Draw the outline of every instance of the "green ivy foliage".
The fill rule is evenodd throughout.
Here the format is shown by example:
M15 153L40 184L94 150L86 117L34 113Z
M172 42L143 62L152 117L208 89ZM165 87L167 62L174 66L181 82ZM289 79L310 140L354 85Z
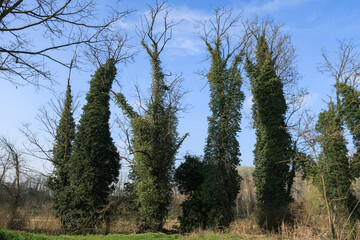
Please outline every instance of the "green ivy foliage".
M206 218L203 227L227 227L233 219L233 209L236 197L240 187L240 178L236 169L240 163L240 149L237 137L240 131L241 113L244 99L244 95L241 89L243 81L240 71L240 66L243 56L242 52L231 55L226 55L224 47L220 39L217 39L213 44L206 42L210 54L211 64L207 77L210 89L210 100L209 104L212 115L208 119L208 136L206 142L204 159L206 171L204 174L204 181L201 187L200 194L206 214Z
M277 75L275 69L275 63L270 52L264 34L258 40L256 54L256 63L247 60L246 68L251 85L251 89L253 96L253 104L252 108L253 112L254 127L256 130L256 143L254 153L254 160L255 170L253 175L256 188L256 195L258 207L258 221L260 226L267 229L277 231L284 218L287 206L292 200L290 193L290 188L293 181L290 166L293 155L291 137L286 128L285 119L287 108L283 90L283 84Z
M341 98L341 107L340 111L343 117L347 127L350 131L353 138L353 143L356 149L356 153L352 156L350 168L351 170L351 178L354 179L360 177L360 92L353 87L347 84L343 83L339 83L337 87L339 94Z
M208 119L208 136L206 142L204 160L201 162L194 157L186 157L185 163L180 166L176 174L180 189L189 196L182 206L184 215L180 218L181 224L182 231L190 231L198 227L207 228L221 228L229 226L234 217L233 212L236 197L240 187L240 177L237 172L236 168L240 163L240 150L237 136L240 131L241 111L244 99L244 95L241 89L243 81L240 71L240 66L243 55L241 50L232 52L227 52L227 48L223 45L221 35L213 41L208 41L204 39L207 49L210 54L211 66L206 76L210 87L210 100L209 104L212 115ZM191 183L189 179L193 179L195 181Z
M98 69L90 82L90 89L86 97L87 103L83 108L83 113L80 120L74 142L74 149L70 159L70 183L69 190L71 193L71 200L68 213L63 218L67 225L66 228L73 233L91 233L100 224L107 221L108 196L112 192L113 188L112 184L117 181L120 167L120 159L110 134L109 121L110 116L109 103L110 98L109 93L116 74L115 62L111 58L107 63Z
M183 214L179 217L181 230L183 232L189 232L199 227L204 227L203 225L206 220L206 210L202 202L200 189L204 181L204 175L206 171L206 167L204 161L201 161L200 157L188 155L186 155L185 160L175 171L174 179L177 184L179 190L181 194L187 195L187 199L182 203L182 210Z
M321 154L319 160L320 168L318 173L315 178L315 182L328 200L333 213L337 215L342 214L346 214L344 216L359 217L358 207L357 201L351 189L351 180L352 180L350 164L347 154L348 154L347 143L344 136L344 125L341 112L339 109L340 105L335 105L332 101L328 105L328 109L320 113L316 128L319 135L318 141L320 142L321 150ZM321 173L323 179L319 178Z
M146 102L146 110L144 115L135 112L122 93L116 94L117 103L124 113L131 121L131 147L133 151L134 159L132 164L130 177L132 181L131 188L134 192L136 202L138 211L142 219L142 230L161 231L166 219L172 192L171 185L174 169L175 156L181 144L187 135L180 137L177 131L178 120L176 115L179 107L177 104L173 104L174 97L180 97L171 95L171 88L166 83L159 56L160 53L156 45L151 48L146 44L142 42L143 47L147 50L152 68L152 75L151 96L150 100Z
M55 141L53 149L53 157L52 161L54 168L53 174L48 180L47 184L52 194L51 196L52 206L55 210L56 217L59 217L62 227L66 231L66 227L65 216L69 210L69 203L71 199L69 191L70 181L69 177L70 167L70 159L73 148L73 143L75 136L75 123L73 117L71 87L69 83L68 84L62 114L56 132Z

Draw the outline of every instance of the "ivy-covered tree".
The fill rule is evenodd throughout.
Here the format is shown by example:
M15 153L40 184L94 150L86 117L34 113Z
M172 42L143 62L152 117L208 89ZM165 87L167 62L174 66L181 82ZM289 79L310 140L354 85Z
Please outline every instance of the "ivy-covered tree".
M242 58L241 54L234 56L229 67L228 62L231 55L224 56L220 37L213 47L208 43L208 50L211 56L211 68L207 75L210 88L210 107L212 114L208 119L208 136L206 142L204 160L207 168L202 189L202 195L205 205L208 209L207 215L208 215L205 226L213 227L218 226L224 227L228 226L233 219L233 209L238 191L240 190L240 178L236 169L240 163L240 149L237 137L240 130L241 112L244 96L241 90L242 83L242 79L239 68Z
M350 40L345 40L339 42L339 49L337 52L337 57L335 60L331 61L324 50L323 53L324 62L320 69L321 71L329 74L335 81L334 85L336 92L336 96L339 112L342 116L345 125L353 139L355 149L350 160L350 168L352 175L352 180L360 176L360 90L359 86L360 64L360 53L356 45Z
M323 181L316 181L321 190L328 205L329 224L333 238L340 238L342 230L345 224L352 227L356 218L359 219L360 215L358 201L352 191L351 187L351 183L355 178L359 176L360 124L360 105L358 85L358 77L360 73L360 53L356 51L355 45L350 41L342 41L337 52L337 58L332 61L324 50L323 53L324 62L320 67L320 72L327 73L334 79L335 101L328 102L328 109L321 113L317 122L316 129L319 134L318 140L321 147L320 167L317 172L314 178ZM355 151L353 155L349 156L345 134L346 128L348 129L353 138L353 142L355 147Z
M286 128L285 117L287 106L284 95L283 84L276 72L275 61L268 47L264 33L258 38L256 52L256 62L247 61L246 68L250 81L253 98L253 114L254 126L256 130L256 141L254 153L254 160L255 170L253 175L256 188L256 194L258 206L258 221L260 226L267 229L277 231L281 223L284 219L285 212L288 205L292 200L290 193L292 178L289 165L293 156L291 137Z
M204 33L199 33L207 48L211 62L210 68L206 75L210 89L210 102L209 104L212 115L208 118L208 136L206 142L204 158L201 169L202 171L200 185L197 189L187 193L189 197L182 205L183 211L183 215L180 219L181 223L181 228L185 231L189 231L195 228L200 227L204 228L211 227L227 227L233 219L233 209L240 186L240 178L236 169L240 163L240 153L239 144L237 140L238 133L240 132L241 112L244 96L241 90L242 82L242 78L240 70L240 65L242 61L245 40L241 39L236 44L232 44L233 38L230 33L239 20L239 16L231 18L231 11L223 9L216 9L214 17L209 19L209 21L200 23ZM188 172L187 178L193 178L193 176L198 174L195 168L192 172ZM185 166L190 163L184 162ZM189 157L187 161L192 160Z
M102 221L106 222L108 199L109 195L113 189L112 184L117 181L120 167L120 159L110 133L109 124L110 112L109 107L110 91L116 74L115 59L110 59L106 63L97 70L90 82L90 89L86 97L87 103L83 108L83 112L75 136L73 153L70 159L70 180L71 202L69 206L69 211L64 220L69 230L74 233L91 233Z
M317 184L322 191L326 198L334 218L333 222L334 226L339 226L340 215L346 218L350 216L353 218L359 214L356 210L357 201L351 189L351 170L349 166L347 143L344 136L344 125L341 114L339 110L340 105L336 105L330 101L328 110L321 112L315 129L319 132L319 141L321 148L320 163L321 169L319 169L323 177L323 181L316 181ZM335 234L334 228L330 230Z
M67 231L66 227L65 216L69 210L70 195L69 194L68 188L70 184L69 174L70 168L69 169L70 159L73 148L73 143L75 135L75 124L73 116L71 88L69 81L68 81L66 93L62 113L56 131L55 141L53 149L53 156L52 161L54 168L52 176L48 179L48 186L51 191L51 196L52 206L55 210L55 214L60 220L63 230Z
M360 177L360 91L353 86L345 83L339 83L337 87L339 89L339 93L341 100L341 113L344 119L345 123L351 134L353 138L353 142L356 151L354 152L350 162L351 163L350 168L351 174L351 178L354 179Z
M179 111L181 95L177 86L179 78L171 83L167 82L161 65L160 56L166 44L171 38L171 29L174 25L173 21L168 21L168 12L164 2L156 4L155 8L150 8L149 15L145 16L146 24L139 33L142 37L141 44L146 51L150 59L152 80L151 89L151 96L141 108L145 109L143 113L136 112L131 105L130 106L122 92L115 95L117 103L124 113L131 121L131 144L130 148L133 155L133 159L130 176L132 181L132 188L137 197L135 201L138 205L138 209L139 213L142 218L142 230L161 231L166 219L172 193L171 184L174 168L175 156L186 135L180 139L177 129L178 120L177 113ZM164 28L160 33L156 33L155 24L158 16L164 12Z

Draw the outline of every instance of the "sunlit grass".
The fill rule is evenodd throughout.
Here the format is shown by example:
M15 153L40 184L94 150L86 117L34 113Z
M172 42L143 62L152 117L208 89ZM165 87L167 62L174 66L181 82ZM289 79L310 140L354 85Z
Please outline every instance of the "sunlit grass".
M0 230L0 239L3 240L166 240L170 239L189 240L204 240L202 239L211 240L225 240L248 239L275 239L270 236L252 236L248 235L246 236L242 236L234 234L223 234L209 233L197 235L184 236L175 234L170 235L159 233L132 234L127 235L123 234L97 235L75 236L69 235L55 236L51 236L39 234L35 234L22 232L16 232L5 230Z

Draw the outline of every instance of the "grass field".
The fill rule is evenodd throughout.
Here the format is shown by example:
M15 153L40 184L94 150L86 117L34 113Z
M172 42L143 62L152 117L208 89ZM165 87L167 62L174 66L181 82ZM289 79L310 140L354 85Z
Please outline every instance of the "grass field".
M211 240L224 240L247 239L277 239L270 235L259 235L253 236L249 235L245 236L226 234L219 234L211 233L194 236L169 235L158 233L134 234L127 235L123 234L98 235L76 236L50 236L39 234L35 234L20 232L14 232L0 229L0 240L166 240L170 239L189 240L200 240L204 239Z

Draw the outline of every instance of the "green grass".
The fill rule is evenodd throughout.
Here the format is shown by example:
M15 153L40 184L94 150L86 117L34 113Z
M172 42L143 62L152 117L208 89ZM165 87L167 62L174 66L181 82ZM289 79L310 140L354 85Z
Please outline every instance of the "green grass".
M0 229L0 240L166 240L170 239L189 240L201 240L205 239L210 240L219 240L217 239L227 240L244 239L243 237L236 235L225 234L219 235L213 234L202 236L190 237L186 237L178 235L169 235L158 233L134 234L127 235L121 234L99 235L75 236L50 236L39 234L35 234L20 232L16 232L4 230Z
M213 234L209 235L199 236L188 238L183 237L179 239L188 240L204 240L202 239L211 240L220 240L218 239L225 240L229 240L244 239L244 238L238 235L222 234L220 235L216 234Z
M170 235L150 233L144 234L139 234L133 235L135 234L127 235L117 234L111 235L113 234L107 235L98 235L76 236L50 236L39 234L35 234L20 232L15 232L3 230L0 230L0 239L3 240L154 240L159 239L163 240L172 239L179 239L178 235Z

